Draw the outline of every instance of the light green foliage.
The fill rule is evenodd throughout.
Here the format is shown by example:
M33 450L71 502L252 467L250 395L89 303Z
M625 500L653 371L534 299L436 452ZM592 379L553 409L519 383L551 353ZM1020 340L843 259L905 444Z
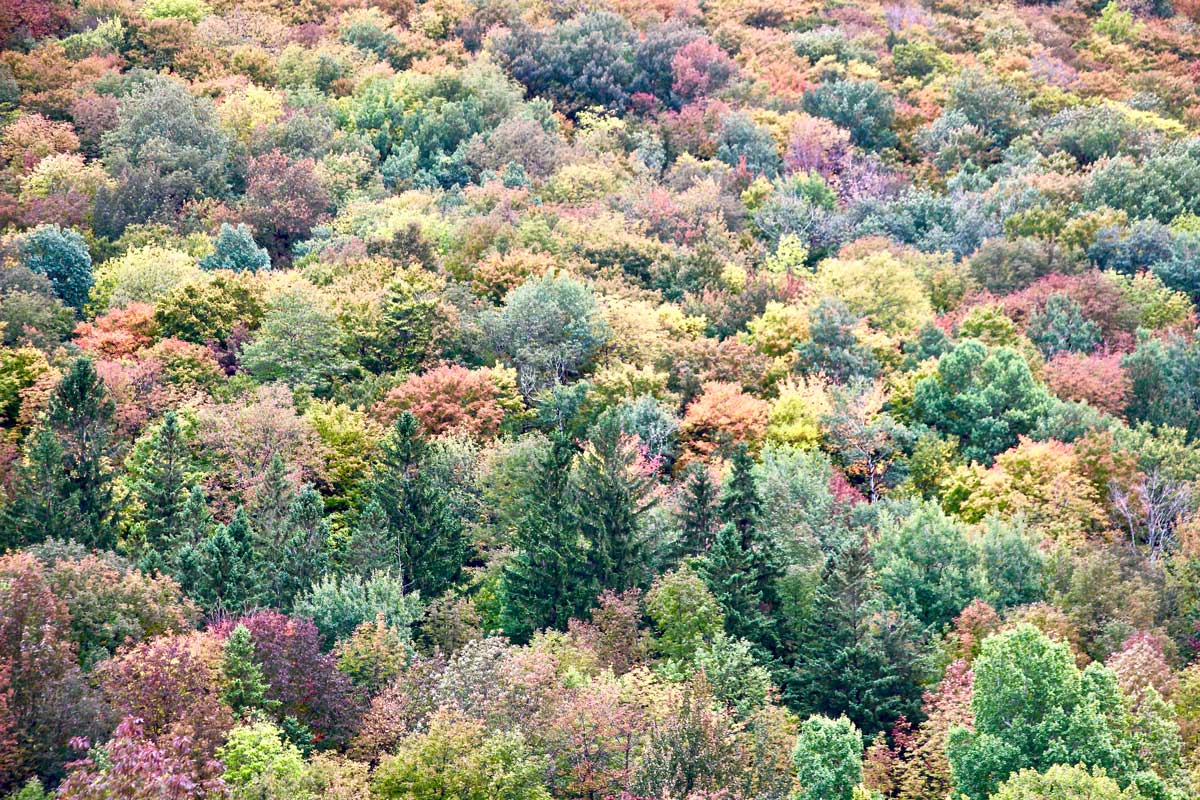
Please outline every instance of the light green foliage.
M835 720L821 716L811 716L803 724L792 755L800 785L799 800L851 800L856 786L861 782L863 774L862 755L862 734L845 716Z
M224 778L234 800L303 800L311 795L302 789L306 767L300 751L295 745L282 739L280 729L268 722L255 722L234 728L218 752L218 757L225 767Z

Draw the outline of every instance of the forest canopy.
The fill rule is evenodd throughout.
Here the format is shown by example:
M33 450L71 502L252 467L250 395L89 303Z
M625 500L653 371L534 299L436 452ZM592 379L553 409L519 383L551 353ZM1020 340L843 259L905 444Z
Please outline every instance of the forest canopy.
M904 0L850 4L829 0L0 0L0 799L40 800L1189 800L1200 787L1200 0Z

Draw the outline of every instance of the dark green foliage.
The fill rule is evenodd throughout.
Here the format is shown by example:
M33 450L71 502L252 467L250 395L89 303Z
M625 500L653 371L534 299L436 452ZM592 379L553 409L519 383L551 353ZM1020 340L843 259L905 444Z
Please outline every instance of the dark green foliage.
M75 230L65 230L54 223L40 226L21 239L20 256L22 264L33 272L44 275L48 278L57 296L66 304L76 309L81 309L86 301L94 281L91 256L82 237Z
M1142 339L1133 353L1122 359L1122 364L1132 381L1128 414L1131 421L1146 422L1156 425L1168 425L1185 429L1191 437L1200 434L1200 403L1194 390L1200 380L1200 342L1177 335L1173 335L1164 339L1148 337Z
M116 545L112 476L108 462L115 406L91 360L80 357L72 363L51 396L44 428L32 438L18 479L22 489L8 515L9 537L13 543L28 543L50 538L73 539L91 547L111 549Z
M569 499L568 477L574 450L566 436L556 435L534 466L527 491L517 499L524 510L513 533L514 555L505 565L500 588L503 630L517 641L527 640L532 633L542 628L563 629L571 618L584 616L599 590L586 567L586 552Z
M261 589L255 573L249 521L243 509L239 509L228 524L219 524L211 534L197 544L183 547L178 557L176 574L181 584L192 598L207 611L214 612L238 613L257 604Z
M394 570L404 575L412 588L428 599L435 598L458 581L471 548L463 526L443 488L435 481L430 469L429 446L414 415L405 412L397 420L381 450L380 461L364 491L365 503L363 513L368 516L369 526L360 521L357 547L374 553L356 566L360 571ZM376 541L362 541L368 537Z
M851 139L856 145L868 149L882 149L893 146L898 139L892 129L895 115L893 98L881 85L873 81L839 80L822 84L804 93L804 109L810 114L829 119L839 126L850 131Z
M679 544L680 556L697 555L705 551L711 544L717 525L716 509L717 489L707 468L700 463L689 468L682 506L681 533Z
M878 367L870 350L859 342L854 330L859 320L839 299L823 298L809 313L810 338L797 347L797 369L803 374L821 374L837 382L847 382L855 378L868 378L874 376Z
M920 705L920 689L916 681L915 633L904 618L886 610L886 603L871 568L869 551L864 541L830 557L809 616L801 626L793 663L784 685L785 697L794 705L809 712L830 716L845 715L868 736L889 729L901 714L912 719Z
M752 175L773 178L778 174L781 164L778 149L770 132L755 123L746 114L726 114L721 121L721 130L718 141L718 159L733 167L743 167Z
M270 709L279 703L268 699L267 694L270 688L254 655L254 644L250 632L244 625L238 624L229 633L222 647L222 656L220 667L223 686L222 699L239 716L253 711Z
M1097 323L1083 317L1080 305L1068 296L1060 293L1050 295L1041 309L1031 315L1027 329L1027 335L1048 359L1064 352L1090 352L1101 342L1101 330Z
M167 413L154 437L150 456L135 487L135 494L142 506L139 516L142 525L140 563L144 570L159 569L171 559L184 534L184 516L190 493L187 476L189 456L176 413L172 411Z
M653 503L650 493L653 479L641 468L636 441L624 434L617 419L611 416L601 418L591 429L588 443L575 461L571 476L571 491L579 528L587 547L586 557L591 578L599 587L620 592L632 587L649 584L642 517Z

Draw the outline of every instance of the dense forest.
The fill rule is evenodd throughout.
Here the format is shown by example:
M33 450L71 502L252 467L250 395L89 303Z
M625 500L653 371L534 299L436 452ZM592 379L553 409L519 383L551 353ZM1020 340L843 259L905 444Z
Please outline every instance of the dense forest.
M1200 0L136 0L0 0L0 797L24 800L1188 800L1200 788Z

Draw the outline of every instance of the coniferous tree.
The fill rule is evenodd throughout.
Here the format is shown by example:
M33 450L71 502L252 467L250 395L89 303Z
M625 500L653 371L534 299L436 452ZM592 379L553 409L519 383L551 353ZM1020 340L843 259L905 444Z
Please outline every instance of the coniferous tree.
M406 411L397 419L391 435L384 443L380 462L366 491L368 504L373 501L386 518L386 527L382 532L385 557L382 562L361 565L364 571L382 569L405 575L410 585L405 589L415 589L428 598L436 597L459 580L470 549L461 518L456 514L445 491L432 480L429 468L429 445L420 432L417 418Z
M681 513L682 519L682 531L678 549L681 557L703 553L712 544L713 534L716 524L716 488L712 480L708 469L702 464L695 464L689 471L689 477L686 484Z
M196 545L186 547L181 551L177 570L181 583L189 595L208 611L237 612L253 606L259 595L255 574L249 522L244 511L240 507L228 524L218 525L211 535Z
M76 503L73 497L73 489L63 469L63 449L54 433L47 428L40 428L31 434L26 443L24 463L18 467L13 502L6 513L3 545L8 548L37 543L53 537L66 537L74 528Z
M270 461L262 482L257 489L248 510L253 523L254 545L256 555L261 559L271 559L278 550L286 534L286 522L295 493L288 478L287 466L280 454L275 454Z
M599 588L623 591L643 582L646 564L642 516L654 504L650 497L651 478L638 469L636 440L624 434L616 415L602 416L591 430L590 441L579 456L572 474L572 492L581 533L588 546L587 557L591 574Z
M89 547L113 549L116 543L112 478L107 462L115 405L89 359L81 358L73 362L50 397L45 430L36 433L26 452L27 461L19 477L19 499L9 511L10 538L22 544L51 537L76 540Z
M237 624L223 643L220 668L223 687L222 699L239 716L246 712L261 709L265 710L278 705L278 701L269 700L266 695L270 687L264 676L261 668L255 659L253 639L249 630L244 624Z
M178 544L182 531L189 494L186 474L187 452L175 411L170 411L165 414L161 425L154 438L151 455L134 490L142 505L141 517L142 533L140 565L144 571L160 570L171 560L171 552Z
M888 610L872 570L868 543L863 539L830 557L810 615L800 634L794 664L783 691L790 703L807 711L835 717L845 713L867 736L889 729L900 715L911 717L920 709L920 690L914 679L915 651L911 624L902 616Z
M329 562L327 546L330 534L329 522L325 517L324 500L312 486L307 486L293 499L285 525L286 532L278 549L264 566L273 575L269 591L274 603L284 608L291 608L296 597L311 588L325 572Z
M564 629L571 618L581 616L599 591L587 573L579 530L567 500L567 481L574 450L567 436L556 434L549 450L538 463L527 494L518 500L526 508L513 533L513 544L518 550L505 566L501 587L503 628L514 640L525 641L534 631L544 628Z
M747 639L767 653L778 648L776 627L770 612L778 606L776 583L782 572L776 546L759 530L762 502L753 474L754 462L744 445L740 445L733 455L730 475L723 490L719 505L719 515L723 525L705 559L703 567L707 583L726 613L726 627L730 635Z

